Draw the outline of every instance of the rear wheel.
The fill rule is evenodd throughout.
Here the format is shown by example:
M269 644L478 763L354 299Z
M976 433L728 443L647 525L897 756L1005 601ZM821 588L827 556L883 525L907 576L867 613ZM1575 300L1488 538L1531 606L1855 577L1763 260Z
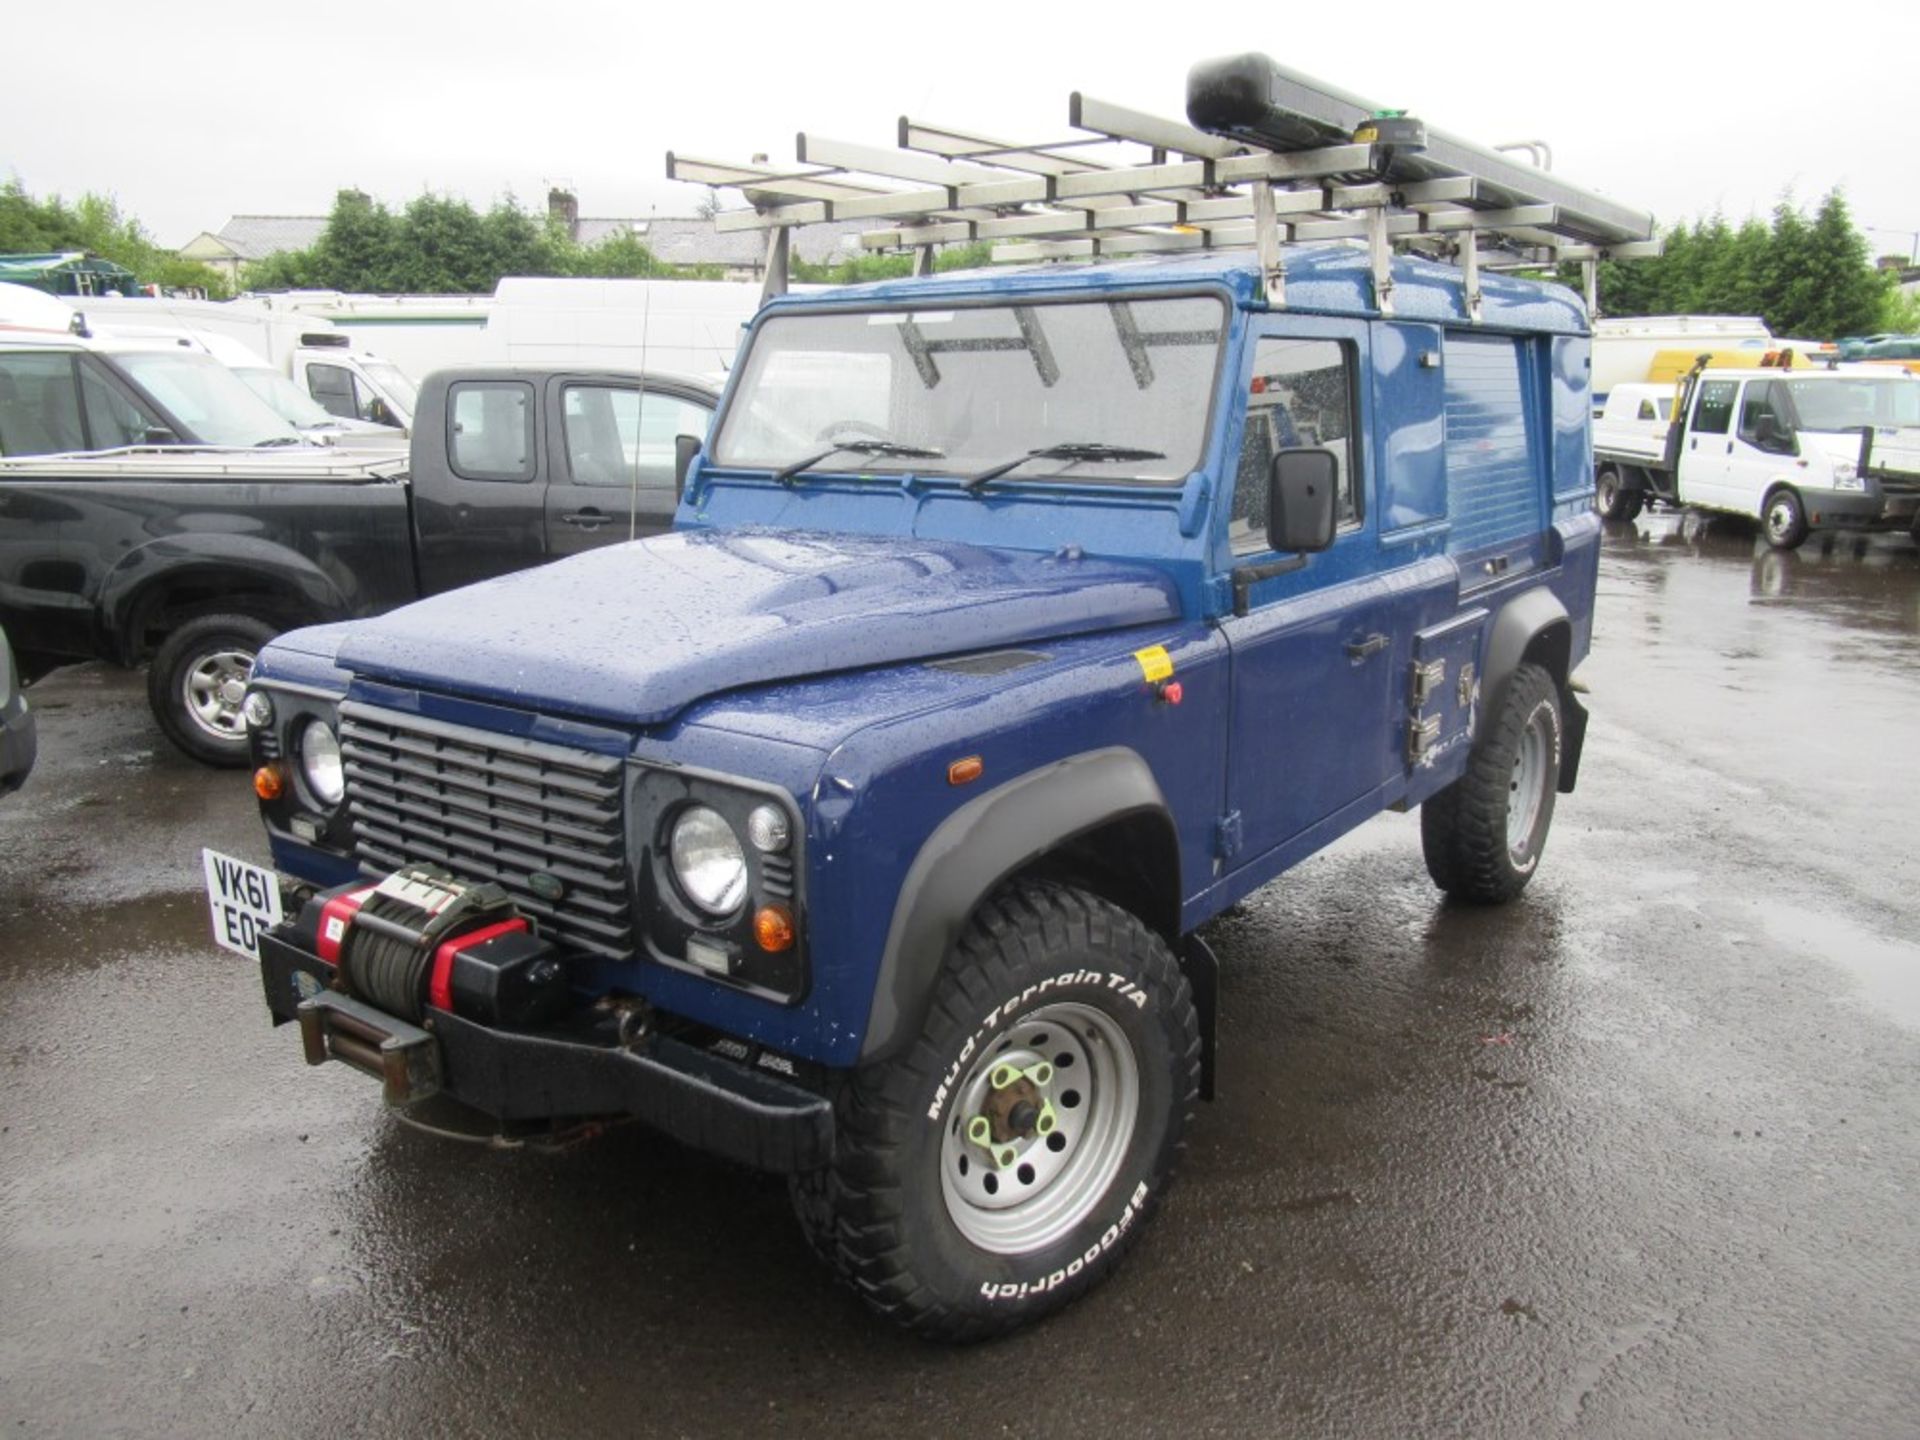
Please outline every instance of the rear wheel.
M1604 519L1623 522L1633 520L1642 511L1643 499L1640 490L1629 488L1617 467L1609 465L1599 470L1596 476L1595 507Z
M252 616L219 613L190 620L168 635L155 654L148 673L148 698L159 725L173 743L192 758L220 768L246 765L250 751L241 705L253 664L260 649L277 633L276 628Z
M1539 665L1522 664L1509 680L1499 716L1471 755L1465 775L1424 802L1421 813L1424 858L1434 882L1456 899L1483 904L1501 903L1519 894L1537 869L1552 819L1561 763L1563 736L1559 691L1551 675Z
M1009 1331L1067 1303L1105 1278L1140 1229L1167 1181L1199 1083L1199 1029L1188 985L1163 941L1127 911L1076 889L1032 883L1011 888L983 904L937 985L925 1030L904 1055L858 1070L840 1095L838 1148L832 1168L795 1181L796 1210L812 1244L873 1308L903 1327L935 1339L971 1340Z
M1787 550L1797 549L1807 538L1809 529L1801 499L1793 489L1783 486L1769 494L1763 514L1763 526L1768 543L1776 549Z

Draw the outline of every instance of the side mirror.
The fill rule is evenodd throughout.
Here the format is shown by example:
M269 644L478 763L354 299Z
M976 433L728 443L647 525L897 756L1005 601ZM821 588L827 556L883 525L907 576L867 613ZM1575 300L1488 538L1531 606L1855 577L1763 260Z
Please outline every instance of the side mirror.
M368 419L372 423L396 428L398 424L389 406L383 398L375 397L369 402Z
M1284 449L1274 456L1270 470L1267 539L1270 550L1285 552L1318 552L1332 545L1336 526L1337 462L1334 454L1318 448Z
M687 477L692 461L702 448L703 442L702 437L686 434L680 434L675 437L675 469L674 474L676 498L683 496Z
M147 427L143 434L142 443L148 445L171 445L180 443L178 434L169 427L158 425Z

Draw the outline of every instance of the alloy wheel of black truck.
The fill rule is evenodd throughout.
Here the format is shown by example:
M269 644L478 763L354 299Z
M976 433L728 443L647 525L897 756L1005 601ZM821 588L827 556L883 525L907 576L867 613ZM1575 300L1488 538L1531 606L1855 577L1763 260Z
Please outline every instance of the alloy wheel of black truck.
M1022 884L983 903L939 979L924 1031L903 1055L856 1071L840 1094L838 1150L833 1167L795 1181L795 1209L814 1247L873 1308L911 1331L940 1340L976 1340L1014 1329L1079 1297L1111 1271L1162 1195L1199 1087L1200 1041L1191 992L1166 944L1133 915L1083 891L1049 884Z
M250 755L246 726L240 708L256 654L277 632L276 627L250 616L235 613L200 616L176 628L159 646L148 672L148 697L157 721L170 740L189 756L208 765L230 768L246 765Z
M1640 514L1643 506L1643 499L1640 491L1627 488L1618 469L1612 466L1601 468L1596 477L1595 507L1603 518L1610 521L1630 522Z
M1482 904L1501 903L1519 894L1537 869L1551 822L1562 760L1563 730L1559 691L1550 673L1536 664L1521 664L1511 676L1499 714L1474 750L1464 776L1428 799L1421 808L1421 831L1425 863L1434 882L1455 899Z
M1796 491L1783 485L1768 496L1763 514L1763 529L1769 544L1775 549L1795 550L1804 542L1809 532L1803 505Z

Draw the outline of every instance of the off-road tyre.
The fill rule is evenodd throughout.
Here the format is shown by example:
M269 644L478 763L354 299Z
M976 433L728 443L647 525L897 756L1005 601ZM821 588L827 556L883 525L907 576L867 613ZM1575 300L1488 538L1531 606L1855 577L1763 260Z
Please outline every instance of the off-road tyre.
M1763 532L1770 546L1776 549L1789 551L1798 549L1807 538L1810 530L1805 514L1804 504L1795 490L1783 484L1769 494L1763 507L1761 520Z
M1644 502L1642 492L1628 487L1618 469L1610 465L1601 469L1596 476L1595 507L1604 520L1629 523L1641 513Z
M261 619L241 614L211 614L190 619L170 633L157 649L148 671L148 698L161 730L185 754L207 765L224 768L245 766L251 755L245 726L238 716L238 701L216 703L209 699L208 682L249 671L255 655L279 630Z
M1465 775L1427 800L1421 807L1421 832L1425 863L1434 883L1455 899L1478 904L1501 904L1519 894L1537 870L1552 819L1564 744L1560 692L1548 670L1528 662L1517 667L1507 685L1499 713L1472 751Z
M1109 1274L1144 1226L1166 1188L1199 1088L1201 1039L1190 989L1166 943L1135 916L1105 900L1063 885L1020 882L986 900L972 919L936 983L926 1024L905 1052L852 1073L838 1094L835 1163L793 1182L795 1209L813 1247L874 1310L911 1333L952 1343L979 1340L1010 1331L1079 1298ZM1026 1068L1021 1085L1044 1067L1053 1070L1045 1101L1061 1128L1018 1137L1019 1163L1005 1166L963 1137L983 1112L961 1113L969 1095L985 1094L988 1110L1006 1093L997 1084L1010 1060ZM991 1228L1049 1214L1057 1233L1030 1247ZM1007 1187L1004 1210L974 1208L989 1175ZM1127 1129L1096 1146L1104 1117L1128 1113ZM1121 1055L1122 1042L1131 1057L1130 1106ZM968 1232L985 1235L998 1249L978 1244Z

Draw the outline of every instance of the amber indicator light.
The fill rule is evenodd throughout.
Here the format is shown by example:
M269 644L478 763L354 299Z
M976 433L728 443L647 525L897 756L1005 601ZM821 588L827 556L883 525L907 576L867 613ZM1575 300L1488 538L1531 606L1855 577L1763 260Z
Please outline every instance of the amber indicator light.
M792 916L786 906L770 905L758 910L754 917L754 930L756 941L762 950L769 953L781 953L791 948L795 938Z
M982 774L984 768L982 758L977 755L963 758L950 764L947 773L948 783L953 786L960 786L976 781Z
M282 795L284 788L284 780L280 766L269 764L256 769L253 778L253 786L257 795L261 800L270 801L276 800Z

